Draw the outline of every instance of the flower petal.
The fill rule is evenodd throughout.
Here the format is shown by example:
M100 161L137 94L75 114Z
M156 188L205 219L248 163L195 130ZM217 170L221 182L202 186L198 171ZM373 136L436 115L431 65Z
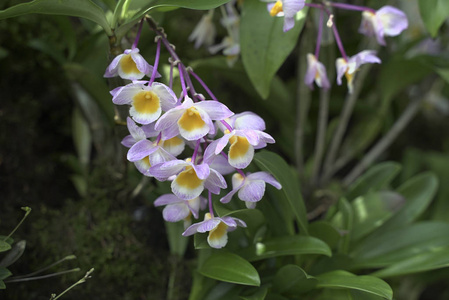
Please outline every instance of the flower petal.
M143 159L143 158L148 156L158 149L153 145L154 144L150 141L145 139L140 141L139 141L132 146L129 150L127 154L127 159L132 162L134 162Z
M167 205L163 210L163 217L165 221L172 222L176 222L180 221L184 219L190 215L190 211L187 205L183 202L179 203L178 203Z
M255 202L261 200L265 192L265 182L262 180L251 180L251 181L247 179L243 187L239 190L238 195L239 198L244 201Z

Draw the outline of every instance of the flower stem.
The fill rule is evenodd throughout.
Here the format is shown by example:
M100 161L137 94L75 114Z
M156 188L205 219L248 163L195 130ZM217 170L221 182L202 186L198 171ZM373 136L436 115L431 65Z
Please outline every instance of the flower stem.
M363 6L353 5L344 3L326 2L327 5L334 7L348 10L363 11L369 11L373 13L376 13L376 10L372 8Z
M212 201L212 194L209 190L208 192L208 196L209 208L209 212L211 216L211 218L214 218L213 208Z
M159 62L160 56L161 45L161 41L162 40L158 39L157 44L157 48L156 53L155 60L151 77L150 78L150 82L149 80L148 86L152 86L150 85L154 82L157 72L157 70Z
M410 122L417 113L422 102L424 101L425 97L418 97L411 101L406 108L402 114L393 125L384 137L376 143L376 144L363 158L350 172L343 180L343 185L347 186L350 184L361 174L393 143L398 136L405 128Z
M139 23L139 25L135 40L134 41L132 47L132 49L135 49L137 46L140 38L141 32L143 25L143 21L142 19Z
M206 91L213 100L218 101L217 97L216 97L204 82L192 69L189 69L188 71L201 85Z
M315 57L318 61L319 56L321 43L322 37L323 26L324 12L322 8L320 11L320 14L318 28L318 33L316 46L315 53Z

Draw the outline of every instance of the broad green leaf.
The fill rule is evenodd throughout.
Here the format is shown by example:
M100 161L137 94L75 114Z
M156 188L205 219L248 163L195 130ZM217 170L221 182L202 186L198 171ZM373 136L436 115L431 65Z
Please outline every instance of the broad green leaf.
M109 92L109 87L106 85L104 80L91 72L90 70L79 64L73 63L63 65L65 71L68 78L79 83L89 94L95 101L101 109L102 112L107 120L107 124L112 126L114 123L114 118L115 114L111 96Z
M421 16L424 23L431 36L435 38L437 35L439 29L444 22L449 16L449 1L445 0L419 0L418 2Z
M6 285L5 285L4 281L0 280L0 289L6 289Z
M26 242L27 241L23 240L14 244L11 250L7 253L6 254L0 262L0 267L7 267L11 265L20 258L23 254L26 247Z
M312 223L311 223L309 227L309 231L310 235L319 239L327 243L331 249L335 248L337 245L341 237L340 233L338 231L333 225L326 221L317 221Z
M296 218L301 234L308 234L307 227L308 226L305 206L299 187L299 183L296 174L280 156L274 153L267 151L261 151L254 156L254 160L259 167L261 169L270 173L279 181L282 186L282 191L286 201L288 202Z
M422 253L400 261L391 265L386 268L379 271L373 273L372 275L383 278L404 275L447 267L449 266L449 247L444 247L431 249L427 252Z
M349 255L337 253L331 257L327 257L323 256L318 260L314 263L309 273L310 274L315 276L319 274L326 273L331 271L340 270L351 270L352 264L353 264L353 260Z
M349 245L351 237L353 227L354 219L354 213L351 205L345 198L341 198L338 204L338 208L341 213L342 224L339 229L344 230L344 233L341 239L339 249L339 253L347 254L349 250ZM337 214L334 219L338 218L338 214Z
M438 178L433 173L427 172L418 175L410 179L398 188L396 191L405 198L406 202L402 208L378 230L387 231L404 225L409 224L415 220L424 212L431 202L437 191L438 187Z
M405 58L403 54L398 56L388 61L382 65L379 78L379 86L380 94L382 98L381 111L385 111L389 108L392 98L403 89L411 84L420 80L432 72L432 67L425 61L427 57L415 57L411 59Z
M380 279L372 276L357 276L351 273L344 271L338 270L340 271L334 271L320 275L316 276L318 280L317 288L334 288L338 289L342 288L351 289L357 290L376 295L385 298L392 300L393 292L391 288L387 283Z
M369 236L353 249L351 255L354 259L355 268L362 268L385 267L405 259L408 259L435 249L443 247L449 247L449 224L444 222L429 221L414 224L393 230L383 231Z
M386 298L372 294L364 292L357 290L353 290L343 289L339 290L335 289L326 289L316 298L313 299L316 300L383 300Z
M297 14L296 20L294 28L287 32L283 32L283 18L272 17L268 14L266 3L256 0L245 0L242 7L240 31L240 43L242 59L243 63L251 81L260 95L264 98L268 98L270 84L275 74L284 62L296 45L299 35L302 30L308 10L305 8Z
M285 265L277 272L274 278L273 283L273 291L277 292L281 294L290 295L296 295L304 293L309 291L313 289L317 284L317 279L313 277L308 275L303 269L296 265Z
M264 287L258 288L257 292L250 296L240 296L241 300L264 300L267 294L268 290L268 289L265 285Z
M11 245L5 241L1 240L0 241L0 252L4 252L9 250L11 249Z
M348 189L348 191L345 196L350 202L357 197L366 194L370 191L378 191L386 187L396 176L399 172L401 168L400 164L393 162L384 162L374 166L370 168L351 185Z
M79 0L75 1L71 0L35 0L33 1L16 5L4 10L0 11L0 20L27 14L31 14L35 13L40 14L63 15L85 18L90 20L100 25L106 31L107 35L112 35L111 29L106 19L105 14L101 8L90 0Z
M255 261L273 257L290 255L311 254L319 254L329 256L333 255L332 254L331 250L327 244L316 238L308 236L288 236L275 238L256 243L256 244L238 251L238 254L250 261Z
M183 257L187 247L189 239L182 236L182 234L184 231L184 223L182 222L178 222L174 223L170 222L165 222L165 225L167 233L170 250L170 253L173 254Z
M8 269L1 267L0 270L0 280L2 280L12 275L12 274Z
M260 286L260 279L257 270L246 260L235 254L223 251L218 251L213 253L212 253L198 270L202 275L218 280L238 284L256 286Z
M241 209L243 210L234 211L226 215L231 216L242 220L246 223L247 227L245 229L249 234L250 238L255 238L257 233L262 226L264 226L265 222L265 218L263 214L260 210L256 209Z
M199 10L207 10L215 8L226 3L230 1L230 0L164 0L141 0L137 1L135 0L130 2L130 4L128 8L123 7L123 10L129 10L128 14L124 13L127 20L124 24L117 29L118 32L117 35L121 35L122 28L129 28L129 25L135 23L142 18L153 9L158 8L183 8ZM124 14L123 11L114 13L119 13Z
M358 240L372 232L383 224L397 211L403 206L405 199L398 193L387 191L379 191L381 192L368 193L367 195L358 197L352 203L351 202L354 214L354 225L351 234L351 240L354 241Z

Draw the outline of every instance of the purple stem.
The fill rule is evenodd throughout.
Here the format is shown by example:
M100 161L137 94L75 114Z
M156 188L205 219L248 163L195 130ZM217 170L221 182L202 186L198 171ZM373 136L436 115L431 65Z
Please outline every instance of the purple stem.
M212 218L214 218L213 208L212 203L212 195L210 191L208 191L208 195L209 207L209 211Z
M183 95L185 96L187 95L186 84L184 78L184 67L181 62L180 64L179 62L178 67L179 73L181 85L182 87Z
M198 139L195 147L194 152L192 156L192 163L195 164L196 158L196 157L198 153L199 148L201 139Z
M318 60L320 49L321 42L322 38L323 24L324 13L323 9L320 9L320 14L318 31L318 35L316 47L315 52L315 58Z
M197 96L197 94L193 84L190 78L189 73L186 69L185 77L186 83L189 88L194 101L194 102L198 102L200 99L202 102L202 98Z
M151 77L149 82L148 85L149 87L154 82L157 71L158 66L160 57L161 44L161 40L159 39L158 38L155 60Z
M305 6L311 7L313 8L317 8L322 9L325 7L321 4L307 3L305 3Z
M138 30L136 36L136 37L132 46L132 49L135 49L136 48L140 38L141 32L143 25L143 19L142 19L139 24Z
M233 128L224 120L220 120L223 125L231 132L233 131Z
M210 96L213 100L218 101L218 100L212 92L204 82L197 74L192 71L194 70L189 70L189 73L195 77L195 78L202 86Z
M368 11L374 13L376 13L376 10L372 8L368 7L361 6L348 4L342 3L327 2L329 3L326 3L330 6L334 7L348 10L363 11Z
M170 71L169 86L171 90L173 86L173 69L174 67L172 62L170 65Z
M156 145L158 145L160 141L162 136L162 132L161 131L158 135L156 142Z
M348 61L348 58L344 49L338 31L334 22L333 20L332 22L332 28L336 42L341 53L343 58L347 61Z

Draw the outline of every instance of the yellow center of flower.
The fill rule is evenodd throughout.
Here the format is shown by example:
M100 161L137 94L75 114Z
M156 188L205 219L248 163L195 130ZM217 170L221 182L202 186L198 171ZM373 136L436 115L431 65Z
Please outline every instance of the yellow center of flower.
M123 72L127 74L132 73L140 73L140 72L137 67L136 64L132 58L130 54L127 54L123 56L120 61L120 65Z
M281 1L277 1L270 11L270 14L272 17L277 15L278 13L283 12L283 8L282 3Z
M140 113L151 114L157 112L160 107L160 102L159 98L154 92L150 91L144 91L137 93L133 98L133 104L136 111Z
M228 226L224 223L222 222L220 222L217 227L216 227L210 231L209 235L209 239L214 240L222 238L225 234L226 236Z
M173 137L173 138L163 141L162 146L167 148L174 147L175 147L182 144L183 140L178 137Z
M192 108L187 109L182 116L178 121L178 125L187 131L192 131L204 127L205 123L202 119L198 111L195 107L190 107Z
M175 180L179 186L181 186L190 189L194 189L198 187L202 184L203 180L199 179L196 174L195 170L190 166L188 166L185 170L178 175Z
M246 137L236 136L232 136L229 140L231 144L229 151L229 155L231 158L235 158L243 156L248 152L250 145Z
M348 83L352 82L354 74L354 73L349 74L346 70L345 74L346 80L347 78Z
M151 166L151 164L149 160L149 156L145 157L142 159L142 162L150 168Z

